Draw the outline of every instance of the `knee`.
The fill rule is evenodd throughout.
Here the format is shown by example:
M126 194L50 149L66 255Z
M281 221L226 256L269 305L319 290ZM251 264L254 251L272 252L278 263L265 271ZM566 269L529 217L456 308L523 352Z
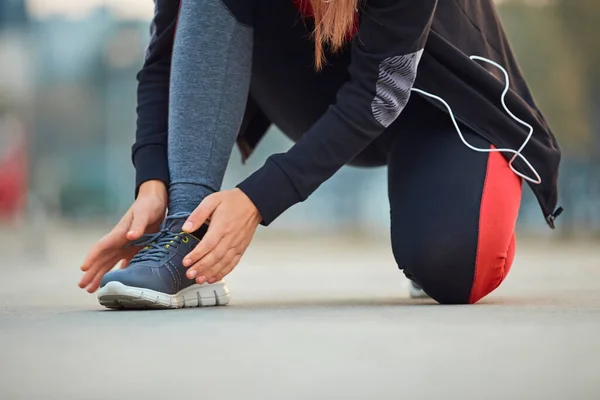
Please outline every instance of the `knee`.
M428 295L441 304L472 304L477 302L497 288L506 276L510 268L514 254L514 240L510 245L507 253L506 247L482 257L478 252L476 244L466 240L454 239L426 245L418 241L404 242L400 244L393 243L393 252L399 267L403 269L406 276L417 283Z
M452 276L448 276L436 269L428 271L426 268L422 268L423 264L419 265L413 264L413 265L404 267L404 272L407 277L415 282L434 300L440 304L445 305L464 305L474 303L470 291L470 285L466 284L466 281L461 281Z
M416 235L409 239L404 235L404 240L398 243L393 242L393 252L399 268L403 270L408 279L415 281L428 295L441 304L469 304L474 302L471 293L473 283L475 262L477 250L467 238L454 237L431 241L432 236L427 240L420 240Z
M403 245L394 247L394 254L399 267L407 277L417 283L428 295L441 304L470 304L471 286L473 278L473 268L465 265L463 260L465 257L464 250L456 247L444 248L433 246L423 247L416 244L409 246Z

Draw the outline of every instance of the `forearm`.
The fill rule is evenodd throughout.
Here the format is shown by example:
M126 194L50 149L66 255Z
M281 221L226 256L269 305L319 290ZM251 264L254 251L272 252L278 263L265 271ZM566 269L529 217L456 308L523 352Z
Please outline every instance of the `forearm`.
M136 140L132 148L132 159L136 172L136 193L141 184L149 180L158 180L167 185L169 184L169 174L167 160L167 145L168 131L167 124L168 112L169 78L170 65L156 65L141 71L139 75Z
M151 180L157 180L163 182L166 187L169 183L169 175L167 159L168 119L170 74L171 68L171 56L179 6L179 0L156 0L155 14L151 26L151 37L143 67L137 76L138 82L137 101L137 120L136 141L132 148L132 160L136 170L136 195L142 183Z
M292 205L304 200L344 165L349 162L394 122L408 102L410 93L416 78L418 66L427 38L438 0L369 0L361 22L357 38L352 43L352 63L349 68L350 78L339 91L336 101L303 137L286 153L271 156L264 166L238 186L255 204L264 218L263 224L268 224Z

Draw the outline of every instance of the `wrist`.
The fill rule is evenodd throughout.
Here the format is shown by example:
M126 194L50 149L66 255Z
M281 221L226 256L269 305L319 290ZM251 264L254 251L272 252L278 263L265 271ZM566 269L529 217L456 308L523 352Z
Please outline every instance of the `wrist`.
M248 202L251 213L253 219L257 225L261 223L263 219L261 214L260 212L252 200L239 188L235 188L234 190L235 190L242 194L242 195L247 201Z
M157 180L150 180L142 183L139 187L138 196L157 196L167 201L168 195L167 188L164 182Z

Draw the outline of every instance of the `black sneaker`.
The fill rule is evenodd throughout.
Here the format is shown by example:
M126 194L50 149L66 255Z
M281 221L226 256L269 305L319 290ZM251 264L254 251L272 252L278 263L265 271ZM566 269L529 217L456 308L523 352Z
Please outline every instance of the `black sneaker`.
M160 309L225 305L229 303L230 295L224 280L211 284L206 283L201 285L186 277L187 268L183 266L182 260L199 242L206 231L206 225L193 235L184 233L181 228L189 214L178 213L167 217L158 233L146 235L130 244L136 246L145 246L132 260L127 268L109 272L103 277L98 295L99 303L107 308L128 309L153 308Z

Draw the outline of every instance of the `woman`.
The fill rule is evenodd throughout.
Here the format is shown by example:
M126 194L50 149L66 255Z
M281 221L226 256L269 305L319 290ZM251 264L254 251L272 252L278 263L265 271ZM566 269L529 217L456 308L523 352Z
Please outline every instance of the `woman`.
M100 286L99 299L104 306L115 308L200 306L226 304L230 296L222 279L237 265L259 224L268 225L291 206L304 200L343 165L388 166L392 249L400 270L435 300L444 304L473 304L498 287L510 269L515 251L515 226L520 202L522 179L528 180L551 228L557 215L557 173L560 154L557 143L532 97L510 49L491 0L308 0L304 1L260 0L158 0L146 61L139 75L137 138L132 155L137 175L137 199L118 225L94 246L83 264L80 286L94 293ZM297 143L287 153L271 155L263 166L233 190L218 191L235 141L246 160L272 122ZM120 260L129 267L107 273Z

